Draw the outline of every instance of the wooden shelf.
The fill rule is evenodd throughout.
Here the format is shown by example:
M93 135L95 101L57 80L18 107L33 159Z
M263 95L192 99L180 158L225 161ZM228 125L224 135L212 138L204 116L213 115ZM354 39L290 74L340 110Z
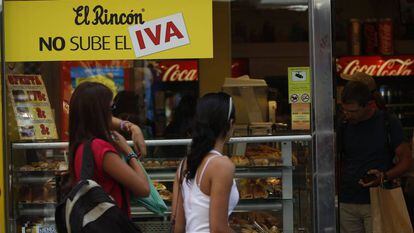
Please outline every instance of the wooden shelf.
M395 55L407 55L414 54L414 41L412 40L396 40L394 44ZM349 53L348 49L348 45L346 41L336 41L334 45L335 46L333 49L333 54L338 57L339 56L351 56Z
M287 67L298 66L310 66L309 49L309 42L281 42L279 43L238 43L232 44L232 58L247 58L249 61L249 66L250 76L254 78L259 78L269 76L287 76Z

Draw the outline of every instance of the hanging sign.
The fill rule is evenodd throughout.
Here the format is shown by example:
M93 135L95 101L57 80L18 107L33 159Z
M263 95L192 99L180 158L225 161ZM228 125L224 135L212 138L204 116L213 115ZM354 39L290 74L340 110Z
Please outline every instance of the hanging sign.
M414 56L403 55L401 56L366 56L362 57L356 56L346 57L342 57L336 60L337 69L337 73L340 74L352 75L356 72L363 72L369 75L374 76L410 76L414 75Z
M100 1L96 0L73 1L6 1L4 7L5 19L5 57L7 62L38 61L100 60L151 59L209 58L213 58L212 11L212 0L140 0L124 0L121 5L117 0Z
M28 139L32 140L39 139L57 139L57 134L56 127L50 104L44 83L40 75L7 75L7 87L9 98L13 107L18 130L19 138L24 140Z
M289 103L311 103L311 80L310 71L309 67L289 67L288 70L288 83Z

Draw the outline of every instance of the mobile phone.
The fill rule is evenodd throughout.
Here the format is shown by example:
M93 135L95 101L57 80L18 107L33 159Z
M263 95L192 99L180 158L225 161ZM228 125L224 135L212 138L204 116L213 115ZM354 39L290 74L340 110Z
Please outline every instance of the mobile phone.
M376 180L377 178L378 177L374 174L369 174L365 175L362 179L363 182L365 183L369 183Z

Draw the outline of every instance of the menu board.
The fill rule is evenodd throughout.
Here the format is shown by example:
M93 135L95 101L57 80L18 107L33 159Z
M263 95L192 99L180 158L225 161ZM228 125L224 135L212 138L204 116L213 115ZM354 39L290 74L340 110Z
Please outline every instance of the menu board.
M43 81L41 75L24 75L14 74L7 76L7 86L9 98L13 107L14 115L16 120L18 135L21 140L57 139L57 134L56 127L46 89Z

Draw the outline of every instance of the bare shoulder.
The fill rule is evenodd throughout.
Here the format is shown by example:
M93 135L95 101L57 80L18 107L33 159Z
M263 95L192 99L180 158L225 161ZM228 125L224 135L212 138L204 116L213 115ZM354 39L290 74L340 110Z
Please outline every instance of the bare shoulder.
M211 161L209 166L220 174L234 174L235 168L235 166L233 162L226 156L222 156L216 158Z

